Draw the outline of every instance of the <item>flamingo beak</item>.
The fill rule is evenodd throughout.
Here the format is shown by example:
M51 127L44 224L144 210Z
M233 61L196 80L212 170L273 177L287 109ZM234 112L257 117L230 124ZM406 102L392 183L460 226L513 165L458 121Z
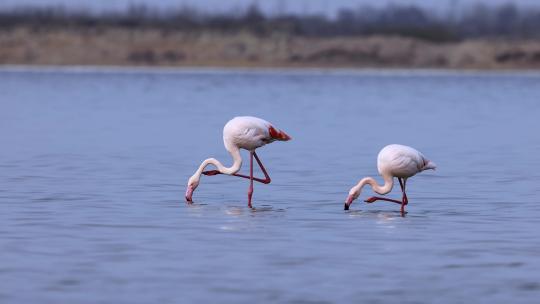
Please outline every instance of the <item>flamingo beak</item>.
M192 203L192 197L194 190L194 188L190 185L189 184L186 190L185 196L186 202L191 203Z
M347 198L347 199L344 206L344 210L349 210L350 205L351 205L354 199L355 198L351 195L350 194Z
M290 136L283 131L275 129L273 126L270 126L268 130L269 132L270 137L275 140L282 141L287 141L292 139Z
M280 140L284 141L288 141L292 139L289 135L282 131L280 131L280 138L281 138Z

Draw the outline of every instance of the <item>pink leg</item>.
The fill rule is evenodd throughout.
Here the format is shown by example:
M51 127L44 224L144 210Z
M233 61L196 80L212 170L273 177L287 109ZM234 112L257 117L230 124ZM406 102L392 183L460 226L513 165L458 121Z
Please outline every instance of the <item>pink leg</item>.
M251 208L252 208L251 199L252 201L253 189L253 153L255 152L251 152L250 155L250 186L248 190L248 207Z
M252 208L251 202L254 188L253 185L253 180L264 184L268 184L272 181L266 170L255 151L252 152L250 152L250 174L249 176L241 174L231 174L234 176L245 178L250 180L250 186L248 190L248 208ZM253 158L254 156L261 170L265 176L265 179L253 177ZM203 174L208 176L212 176L217 175L222 173L217 170L212 170L208 171L204 171Z
M388 198L380 197L373 196L365 200L366 203L372 203L379 200L383 201L394 202L392 203L402 204L402 201L397 200Z
M405 212L404 207L404 206L408 204L408 199L406 195L405 188L405 181L404 181L400 178L398 178L403 195L402 194L402 199L401 201L382 197L378 197L374 196L369 198L365 200L365 202L370 203L372 203L378 200L386 201L396 203L401 205L401 212L403 216Z
M255 151L254 153L253 151L253 156L254 156L261 170L265 176L265 179L253 177L252 175L250 176L236 173L231 175L252 180L265 184L269 184L271 181L271 179ZM222 173L217 170L211 170L209 171L204 171L203 174L209 176L217 175Z
M372 203L378 200L386 201L395 203L400 204L402 204L402 201L397 200L388 198L373 196L365 200L366 203ZM400 178L398 178L399 181L401 186L402 186L402 183Z
M402 199L404 205L407 205L408 204L408 200L405 189L405 182L403 182L402 190L403 194Z
M259 179L258 181L265 184L269 184L271 181L271 179L265 168L259 158L255 151L254 150L253 154L257 162L265 177L265 179L263 180Z
M403 195L402 198L401 211L401 215L404 216L405 214L405 208L404 208L408 203L408 199L406 195L406 189L405 191L406 184L406 180L405 180L402 182L401 178L397 179L399 180Z

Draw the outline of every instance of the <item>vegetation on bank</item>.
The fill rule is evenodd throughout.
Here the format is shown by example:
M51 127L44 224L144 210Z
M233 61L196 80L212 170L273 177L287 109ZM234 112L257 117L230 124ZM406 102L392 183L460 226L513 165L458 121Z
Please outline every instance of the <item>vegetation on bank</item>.
M277 14L265 14L254 4L241 11L225 13L208 13L188 7L165 11L154 9L141 5L134 5L124 12L105 12L97 13L64 9L60 7L39 8L23 7L0 11L0 30L7 30L19 27L29 27L36 30L65 28L78 29L101 28L156 29L168 31L202 32L207 30L228 33L249 32L258 36L266 36L278 33L304 37L317 37L322 38L360 36L398 36L415 38L435 42L447 42L483 38L526 39L540 39L540 8L520 8L512 4L497 6L488 6L480 4L449 11L443 14L438 14L413 5L392 5L380 8L365 6L354 9L341 9L335 17L308 14L302 15L281 13Z
M207 13L190 8L162 11L134 5L128 11L95 13L54 8L23 8L0 11L0 64L87 65L120 65L298 67L390 67L411 68L540 69L540 13L540 9L520 9L512 5L492 7L478 5L459 11L439 15L414 6L395 5L382 8L363 7L356 9L343 9L334 17L314 15L265 14L256 6L252 5L245 10L228 13Z

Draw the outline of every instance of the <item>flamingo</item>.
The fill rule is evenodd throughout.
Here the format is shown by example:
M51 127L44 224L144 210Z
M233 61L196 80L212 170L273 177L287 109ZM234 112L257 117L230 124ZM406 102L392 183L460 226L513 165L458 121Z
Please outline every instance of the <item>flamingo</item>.
M270 177L255 151L258 148L277 140L280 141L287 141L292 138L284 132L276 128L270 123L262 119L255 117L245 116L243 117L236 117L227 122L223 130L223 137L225 148L231 155L233 159L233 163L231 167L226 167L220 162L214 158L210 158L203 161L195 173L189 178L185 196L187 203L191 204L193 192L199 185L201 175L213 176L220 174L226 174L248 179L250 180L250 185L248 191L248 207L253 208L251 203L253 192L253 180L268 185L271 181ZM236 173L240 170L242 163L242 159L240 153L240 149L244 149L250 151L250 172L249 176ZM264 179L253 177L253 157L256 160L265 177ZM214 165L218 170L203 171L208 165Z
M411 147L403 145L393 144L385 147L379 152L377 162L378 171L384 180L384 185L381 186L377 184L376 180L371 177L366 177L360 180L358 184L351 188L343 209L348 210L353 201L358 198L363 187L368 183L376 193L384 195L390 192L393 187L394 177L397 177L401 187L402 193L402 201L381 197L370 197L364 201L368 203L372 203L378 200L393 202L401 205L401 215L405 214L404 206L408 204L406 192L406 185L407 179L425 170L431 169L436 170L436 164L425 158L423 154Z

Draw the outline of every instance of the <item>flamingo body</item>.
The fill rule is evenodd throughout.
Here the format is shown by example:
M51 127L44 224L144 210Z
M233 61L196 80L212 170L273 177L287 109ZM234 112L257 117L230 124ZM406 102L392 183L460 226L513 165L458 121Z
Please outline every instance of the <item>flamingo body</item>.
M267 121L256 117L243 116L241 117L236 117L232 119L224 126L223 133L223 138L225 146L228 150L234 146L250 151L253 151L258 148L277 140L287 140L291 139L284 132L280 132Z
M404 178L408 178L413 176L420 172L432 168L426 168L429 161L424 155L412 147L396 144L385 146L378 154L377 163L378 170L381 175L389 174L395 177Z
M383 195L388 193L392 190L394 177L398 178L403 195L401 201L386 198L376 197L367 198L366 202L371 203L380 200L388 201L401 204L401 211L404 215L404 206L408 204L408 199L405 191L407 179L425 170L436 168L436 164L429 160L421 153L412 147L396 144L385 146L379 153L377 159L377 166L380 174L384 180L384 185L379 185L372 177L366 177L360 180L357 185L351 188L348 196L345 202L345 210L348 210L353 201L359 197L362 189L365 185L370 185L374 192Z
M250 179L250 187L248 191L248 206L251 207L251 199L253 191L253 181L269 184L271 180L255 151L256 149L274 141L287 141L292 138L284 132L276 128L270 123L260 118L247 116L236 117L227 122L223 130L223 138L225 147L231 155L233 159L233 163L231 167L226 167L220 162L214 158L210 158L203 161L196 172L192 175L188 181L185 198L188 203L192 203L192 197L194 190L198 187L200 180L202 174L209 176L221 174L231 175ZM236 173L240 170L242 163L242 159L240 153L240 149L244 149L250 151L250 176ZM265 179L257 178L253 177L253 159L254 157L265 176ZM203 171L209 165L214 165L218 170Z

